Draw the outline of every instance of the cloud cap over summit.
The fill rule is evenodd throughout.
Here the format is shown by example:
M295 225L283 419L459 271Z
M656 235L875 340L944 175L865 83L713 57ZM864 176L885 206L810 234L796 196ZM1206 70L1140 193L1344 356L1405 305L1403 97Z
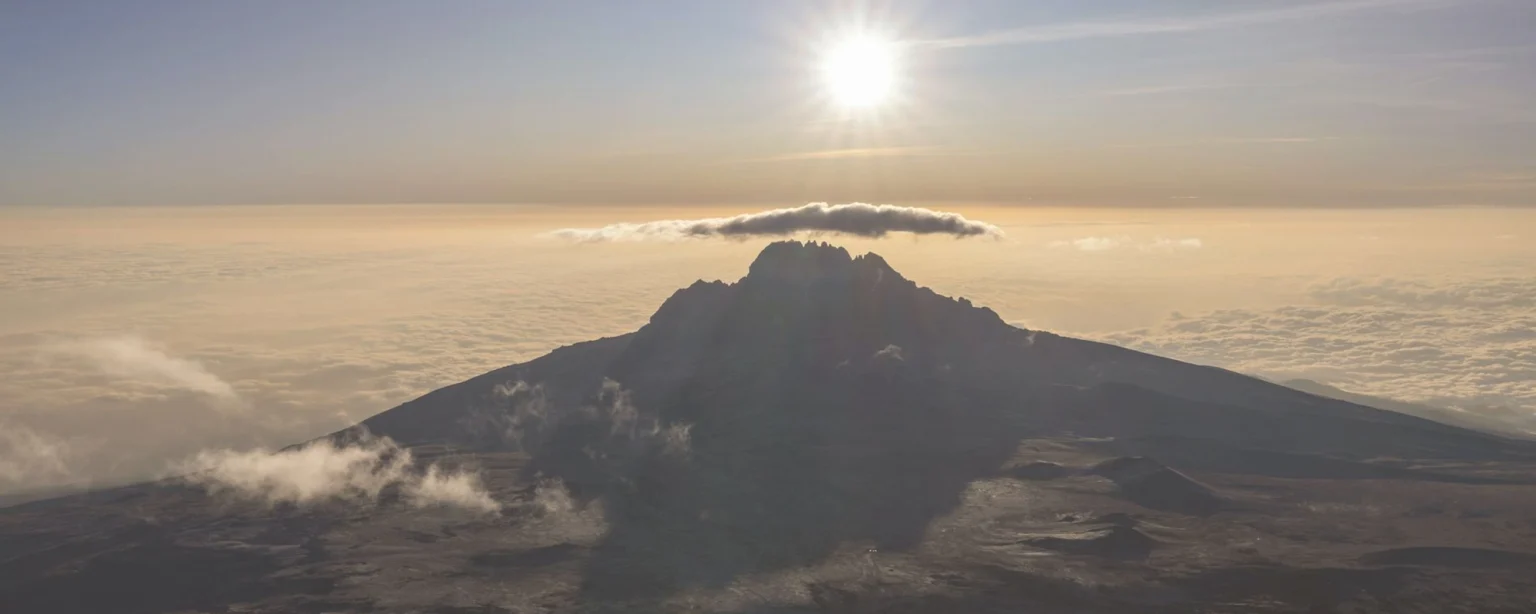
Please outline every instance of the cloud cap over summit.
M917 207L855 203L832 205L825 203L811 203L800 207L777 209L737 216L688 220L664 220L641 223L621 223L595 228L568 228L552 231L551 236L582 242L664 240L669 241L692 238L727 237L786 236L801 232L843 234L877 239L893 232L907 232L915 234L945 234L959 238L983 236L1001 239L1003 231L995 225L966 218L960 214Z

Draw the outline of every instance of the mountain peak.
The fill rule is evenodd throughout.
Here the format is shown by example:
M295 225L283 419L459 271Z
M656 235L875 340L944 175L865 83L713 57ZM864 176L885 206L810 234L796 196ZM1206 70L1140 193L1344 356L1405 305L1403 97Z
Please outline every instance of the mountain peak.
M788 240L771 243L764 248L749 268L748 279L772 279L802 282L820 278L849 276L859 271L879 270L883 274L896 274L879 255L868 253L854 258L847 249L825 242Z

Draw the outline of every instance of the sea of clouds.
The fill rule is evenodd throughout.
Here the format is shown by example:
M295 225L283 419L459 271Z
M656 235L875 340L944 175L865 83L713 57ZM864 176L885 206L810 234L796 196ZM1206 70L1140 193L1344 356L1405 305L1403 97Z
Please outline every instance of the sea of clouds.
M259 471L233 472L235 467L281 467L300 458L267 459L274 451L345 427L432 390L573 342L634 331L674 291L699 279L735 280L767 240L582 243L541 238L562 228L602 226L561 219L529 224L516 209L495 216L482 211L423 230L419 213L361 207L331 211L322 222L277 213L267 227L242 219L235 235L208 238L232 225L213 214L172 229L142 228L111 241L77 239L73 228L54 237L0 235L0 415L0 496L163 476L191 460L227 460L233 482L262 484ZM1088 337L1276 379L1307 378L1357 392L1487 414L1519 429L1536 407L1536 283L1522 271L1536 253L1519 239L1502 239L1521 224L1496 218L1467 231L1455 225L1473 214L1421 220L1422 215L1367 214L1276 229L1239 216L1198 224L1139 212L1105 223L1073 210L1044 221L1035 209L979 215L1007 231L1008 241L834 238L854 252L878 251L907 276L946 294L966 296L1020 325ZM414 470L383 492L455 489ZM357 463L328 464L388 473L390 457L374 447ZM637 212L637 219L691 219L675 211ZM267 495L305 492L268 485Z
M1359 393L1431 405L1479 415L1506 428L1536 434L1536 288L1536 277L1424 280L1338 278L1314 284L1297 303L1266 308L1225 309L1193 314L1176 313L1156 326L1104 335L1107 341L1154 353L1268 377L1276 380L1309 379Z

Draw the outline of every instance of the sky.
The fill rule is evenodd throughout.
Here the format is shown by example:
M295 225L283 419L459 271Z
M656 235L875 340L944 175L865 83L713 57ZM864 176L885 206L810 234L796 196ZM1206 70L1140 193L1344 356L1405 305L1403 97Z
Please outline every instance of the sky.
M0 9L0 206L173 205L364 203L520 203L709 205L827 202L965 203L1006 205L1362 207L1444 205L1526 206L1536 202L1536 91L1536 5L1524 0L1265 0L868 2L661 0L653 2L405 2L393 0L206 2L187 0L8 0ZM854 32L880 36L898 49L893 97L873 109L846 109L830 101L815 68L829 47Z

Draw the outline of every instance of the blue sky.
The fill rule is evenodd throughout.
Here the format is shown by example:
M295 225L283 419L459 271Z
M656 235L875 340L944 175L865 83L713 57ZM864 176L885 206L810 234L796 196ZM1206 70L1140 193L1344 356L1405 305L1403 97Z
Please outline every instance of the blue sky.
M446 202L731 204L858 200L902 203L979 202L1003 204L1357 206L1536 203L1536 3L1519 0L841 2L657 1L653 2L137 1L8 0L0 12L0 205ZM899 96L879 108L852 112L827 101L816 75L817 56L830 43L861 27L900 43Z

